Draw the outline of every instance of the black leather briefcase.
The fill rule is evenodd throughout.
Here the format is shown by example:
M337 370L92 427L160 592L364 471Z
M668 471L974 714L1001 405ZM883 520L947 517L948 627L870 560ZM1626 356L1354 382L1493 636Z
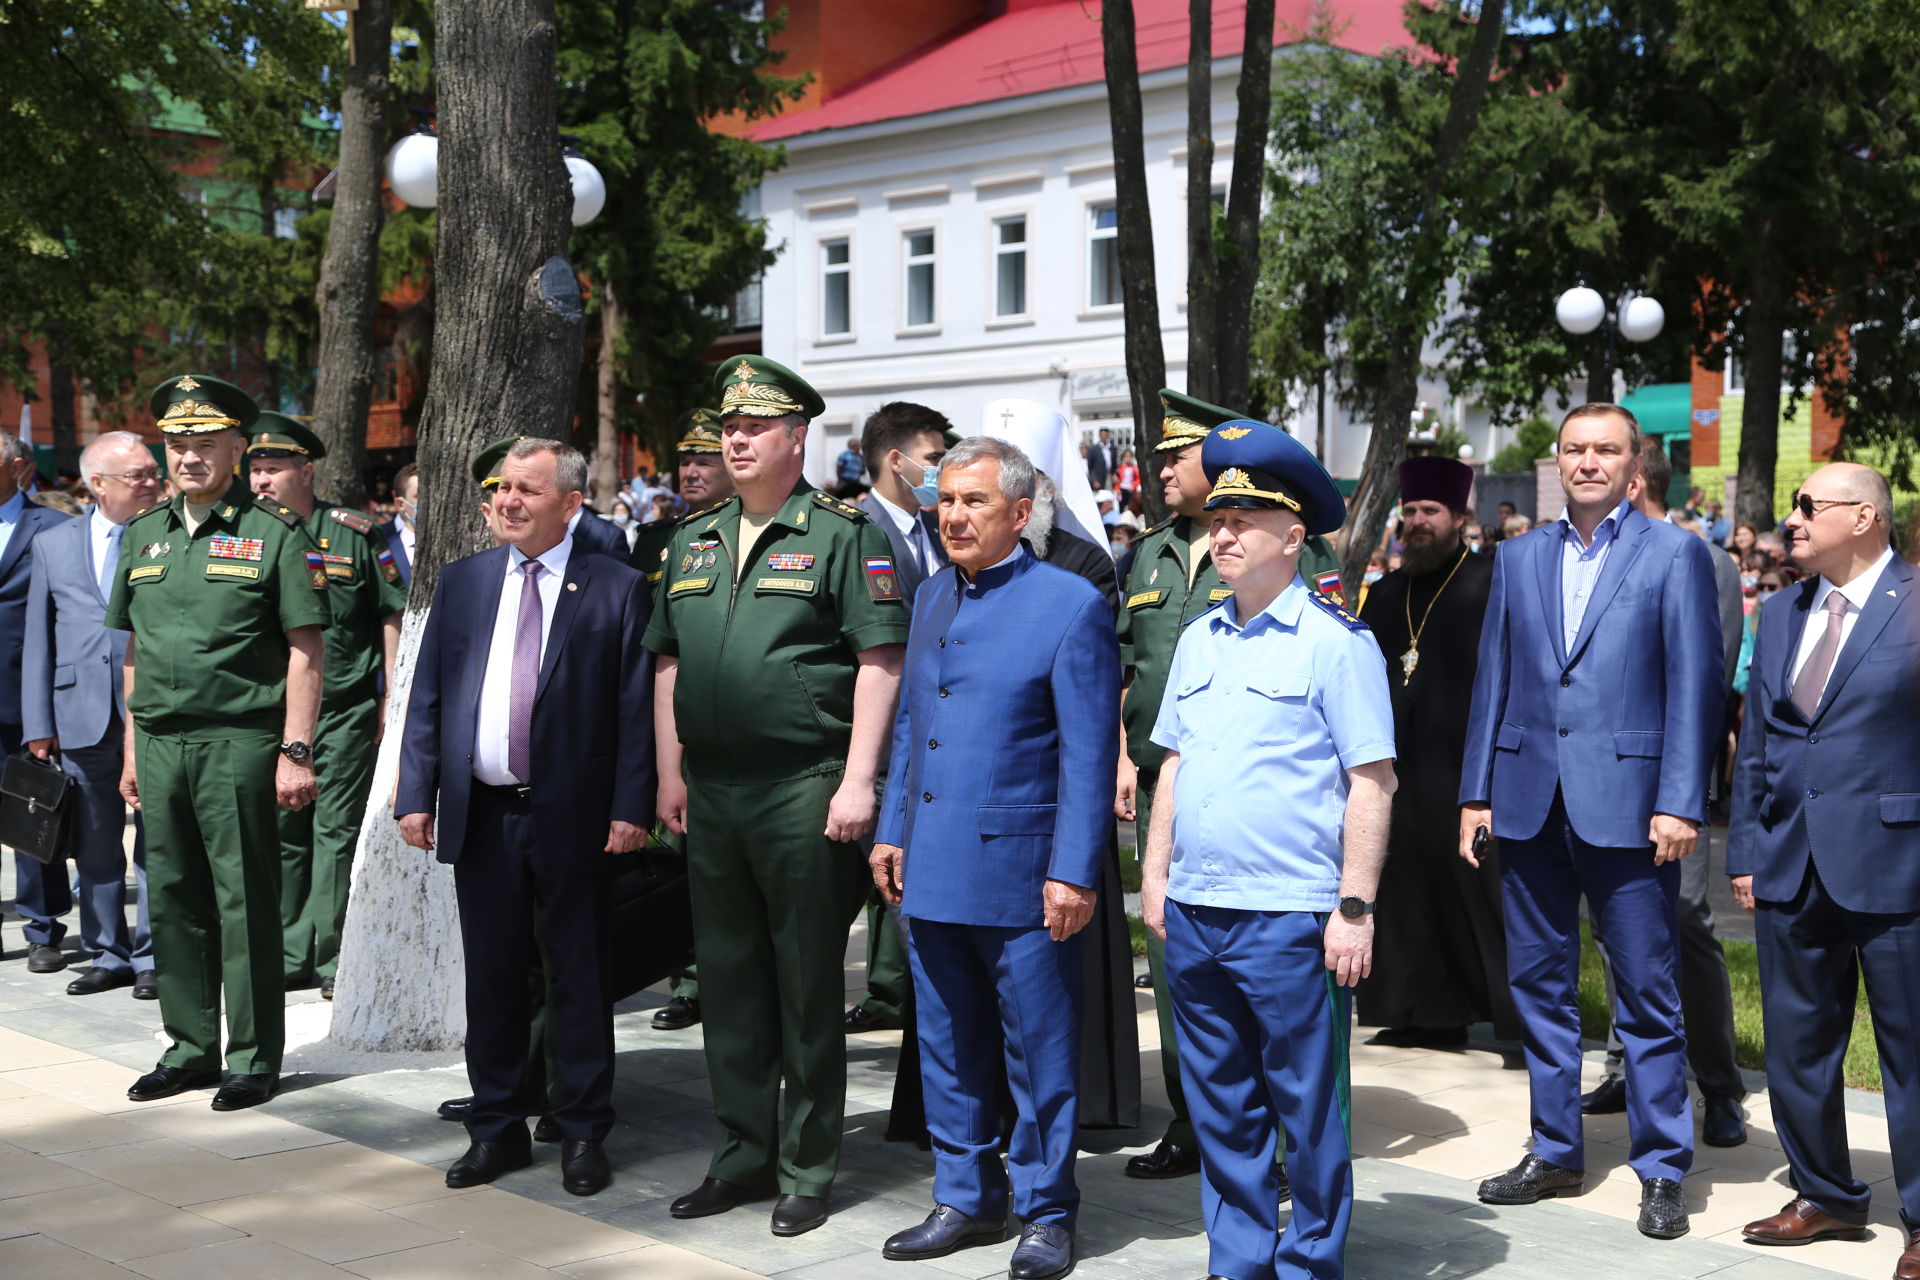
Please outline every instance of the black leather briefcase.
M70 841L75 827L76 781L52 760L40 760L27 753L7 757L0 769L0 844L10 846L42 863L50 864L70 856Z

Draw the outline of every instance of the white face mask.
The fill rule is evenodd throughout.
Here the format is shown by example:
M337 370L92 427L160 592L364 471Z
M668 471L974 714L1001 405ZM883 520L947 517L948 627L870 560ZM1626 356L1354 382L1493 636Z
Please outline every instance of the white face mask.
M1363 582L1370 584L1375 583L1384 576L1384 572L1380 570L1370 569L1365 572L1363 576Z
M611 518L614 523L619 526L624 528L632 523L632 518L630 514L624 513L615 513Z

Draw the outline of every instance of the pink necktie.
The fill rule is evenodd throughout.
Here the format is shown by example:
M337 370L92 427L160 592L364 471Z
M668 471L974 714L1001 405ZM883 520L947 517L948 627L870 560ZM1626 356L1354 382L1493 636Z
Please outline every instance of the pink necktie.
M543 614L537 579L544 566L537 560L528 560L523 567L525 572L518 611L511 674L508 737L508 769L523 785L530 782L531 721L541 664L542 622Z
M1843 619L1848 609L1848 600L1838 591L1831 589L1825 598L1824 606L1828 614L1827 627L1793 685L1791 693L1792 700L1807 719L1812 720L1817 710L1840 647Z

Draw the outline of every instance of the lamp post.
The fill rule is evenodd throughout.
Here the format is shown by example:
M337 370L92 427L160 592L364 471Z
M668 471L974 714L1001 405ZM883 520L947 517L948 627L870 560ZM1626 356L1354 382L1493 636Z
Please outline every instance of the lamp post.
M385 163L386 180L396 196L408 206L431 209L437 207L438 137L423 113L418 123L390 147ZM608 191L602 173L563 137L563 156L573 191L572 226L586 226L604 209Z
M1658 337L1664 326L1664 310L1658 301L1646 295L1628 295L1612 313L1601 293L1585 285L1578 285L1561 294L1555 304L1555 320L1566 333L1578 337L1602 331L1603 339L1588 360L1588 403L1611 402L1617 338L1640 344Z

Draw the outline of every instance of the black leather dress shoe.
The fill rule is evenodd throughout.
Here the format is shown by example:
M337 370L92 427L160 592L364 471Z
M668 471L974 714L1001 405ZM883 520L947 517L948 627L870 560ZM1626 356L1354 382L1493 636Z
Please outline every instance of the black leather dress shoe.
M533 1141L548 1144L559 1142L561 1138L561 1134L556 1123L550 1115L542 1115L538 1120L532 1132Z
M697 1024L701 1021L698 1001L694 998L675 996L664 1006L655 1012L650 1022L654 1030L682 1030Z
M221 1073L216 1070L196 1071L157 1064L154 1070L139 1078L128 1090L127 1097L132 1101L141 1102L158 1100L173 1096L188 1089L200 1087L220 1081Z
M607 1187L611 1181L611 1170L601 1142L597 1140L570 1140L564 1143L562 1150L562 1183L564 1191L576 1196L592 1196Z
M770 1219L770 1230L775 1236L784 1237L798 1236L824 1225L828 1219L827 1200L823 1197L783 1194L777 1200Z
M503 1174L528 1167L532 1161L530 1144L523 1130L509 1131L509 1136L501 1141L474 1141L463 1155L454 1161L447 1171L445 1182L448 1187L458 1189L488 1184Z
M1625 1111L1627 1106L1626 1095L1627 1086L1624 1076L1608 1075L1591 1091L1581 1096L1580 1110L1583 1115L1619 1114Z
M89 968L69 983L65 993L71 996L80 996L94 994L134 984L134 975L128 970L105 969L95 966Z
M331 976L321 977L319 987L321 998L326 1001L332 1001L334 997L335 985L335 978Z
M1654 1178L1642 1180L1643 1196L1636 1226L1643 1235L1657 1239L1675 1239L1687 1234L1690 1228L1688 1213L1679 1183L1673 1179Z
M213 1110L227 1112L249 1108L264 1103L273 1097L277 1087L278 1073L229 1075L216 1093L211 1105Z
M843 1020L844 1030L849 1034L901 1029L902 1024L899 1018L877 1013L860 1004L846 1011Z
M1478 1189L1478 1198L1484 1203L1504 1205L1523 1205L1579 1189L1584 1184L1584 1172L1555 1165L1529 1154L1512 1169L1482 1182Z
M440 1119L464 1123L470 1118L474 1101L472 1096L444 1100L438 1105L437 1114Z
M1027 1224L1009 1262L1008 1274L1011 1280L1043 1280L1066 1273L1074 1265L1072 1234L1063 1227L1047 1224Z
M1199 1172L1201 1158L1197 1149L1184 1147L1164 1139L1150 1153L1129 1158L1124 1168L1125 1176L1138 1179L1158 1180L1183 1177Z
M43 974L57 972L66 968L68 964L67 958L58 948L44 944L30 944L27 954L27 968L30 973Z
M1133 984L1136 989L1152 990L1153 985L1151 971L1137 974Z
M942 1257L972 1245L998 1243L1006 1237L1005 1219L994 1221L970 1218L951 1206L941 1204L920 1224L897 1233L885 1242L882 1252L885 1259L915 1261Z
M698 1188L679 1197L670 1205L669 1214L676 1219L692 1219L724 1213L763 1194L714 1177L707 1177Z
M157 975L152 969L137 974L134 979L132 997L141 1000L157 1000L158 996Z
M1723 1148L1741 1145L1747 1140L1747 1129L1744 1109L1739 1100L1727 1095L1712 1094L1703 1098L1703 1117L1702 1140L1706 1145Z

